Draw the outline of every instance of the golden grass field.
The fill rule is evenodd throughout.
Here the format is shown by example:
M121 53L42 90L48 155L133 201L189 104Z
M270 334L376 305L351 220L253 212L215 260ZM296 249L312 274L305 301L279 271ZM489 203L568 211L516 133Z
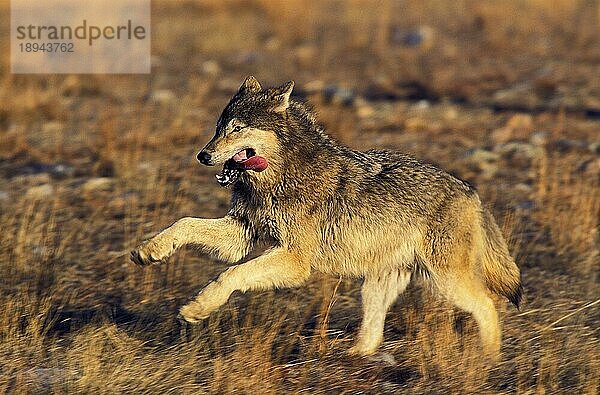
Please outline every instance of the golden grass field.
M0 391L7 393L233 393L390 394L394 393L597 394L600 389L600 8L598 0L428 1L355 0L315 2L306 0L157 1L153 2L152 26L153 72L149 75L12 75L8 63L9 12L6 0L0 7L0 130ZM482 356L475 322L415 282L389 311L382 350L396 362L348 358L345 353L360 321L360 281L314 275L304 288L237 294L200 326L185 326L176 321L177 309L225 267L192 249L179 252L163 266L142 269L129 262L129 250L182 216L218 217L227 212L229 193L213 179L218 169L201 167L194 156L212 134L220 111L248 73L269 86L294 78L298 97L311 103L330 135L353 148L394 148L433 162L474 184L501 224L523 276L525 299L520 311L499 300L504 335L501 362L491 367Z

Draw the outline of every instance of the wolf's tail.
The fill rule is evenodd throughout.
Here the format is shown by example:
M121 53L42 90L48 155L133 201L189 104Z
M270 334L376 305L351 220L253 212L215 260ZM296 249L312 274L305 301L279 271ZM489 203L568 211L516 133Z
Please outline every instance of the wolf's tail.
M487 287L492 291L506 297L518 308L522 297L522 290L520 270L511 256L508 250L507 244L501 232L492 215L484 208L482 218L483 242L483 250L481 255L482 269L483 274Z

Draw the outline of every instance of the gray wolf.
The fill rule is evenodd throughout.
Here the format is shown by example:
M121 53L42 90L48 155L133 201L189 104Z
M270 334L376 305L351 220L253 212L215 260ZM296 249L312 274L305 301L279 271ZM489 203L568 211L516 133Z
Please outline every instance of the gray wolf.
M501 343L499 319L491 294L503 295L518 307L522 291L519 269L509 254L507 244L492 216L482 205L473 187L436 167L400 153L374 150L359 152L338 144L327 136L304 104L290 98L294 85L291 81L277 88L263 89L255 77L248 77L224 109L217 123L215 135L196 157L203 165L224 167L217 178L221 185L232 187L231 209L225 217L216 219L182 218L132 252L132 260L139 265L163 263L179 246L194 245L228 263L238 263L261 241L271 246L260 257L232 266L201 290L194 300L181 308L179 316L191 323L197 323L224 304L233 292L301 286L314 271L362 279L362 321L356 341L348 352L361 356L373 354L382 342L386 312L415 275L421 276L454 305L472 314L478 325L484 350L491 356L498 355Z

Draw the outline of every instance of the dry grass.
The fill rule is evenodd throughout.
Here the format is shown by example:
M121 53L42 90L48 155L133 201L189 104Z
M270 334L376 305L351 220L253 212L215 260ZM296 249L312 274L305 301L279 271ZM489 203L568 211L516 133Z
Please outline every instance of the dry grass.
M599 321L600 157L585 146L564 147L563 140L587 144L598 141L599 121L588 111L597 90L600 8L596 1L378 1L250 1L154 2L153 51L157 63L151 76L18 76L9 74L5 56L0 67L0 353L0 391L10 393L520 393L599 393L600 383ZM520 312L500 301L504 325L503 362L491 367L481 357L476 326L471 318L432 296L427 287L411 286L388 315L383 351L393 356L397 364L346 358L345 353L360 321L359 283L353 280L314 275L305 288L234 295L224 308L197 327L181 325L175 318L178 307L223 269L222 265L193 251L181 251L166 265L142 270L127 261L130 248L183 215L218 216L227 211L228 192L214 183L214 170L197 166L193 156L210 135L219 111L245 74L254 74L269 84L295 77L299 91L307 95L332 135L355 148L394 148L437 162L477 185L484 201L492 203L523 272L526 302ZM492 131L514 125L512 105L496 104L495 92L528 82L544 91L562 92L567 113L542 109L531 113L531 124L515 131L511 141L526 142L537 132L547 131L547 140L532 158L500 153L492 179L465 159L473 148L497 149ZM317 80L348 88L364 96L382 91L394 99L340 105L304 88ZM402 36L424 27L433 35L414 47L402 43ZM100 186L88 182L99 177L109 178ZM0 34L6 38L9 23L1 23ZM170 91L175 98L160 98L159 91ZM67 172L58 172L56 163L69 167ZM496 112L487 103L505 110Z

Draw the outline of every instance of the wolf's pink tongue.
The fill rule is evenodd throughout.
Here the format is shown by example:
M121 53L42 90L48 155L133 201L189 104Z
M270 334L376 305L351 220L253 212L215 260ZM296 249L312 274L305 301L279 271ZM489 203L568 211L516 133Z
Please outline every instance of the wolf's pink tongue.
M257 172L261 172L265 170L268 166L268 162L267 162L266 158L265 158L258 156L252 156L252 157L246 160L242 163L244 169L248 170L252 170Z

